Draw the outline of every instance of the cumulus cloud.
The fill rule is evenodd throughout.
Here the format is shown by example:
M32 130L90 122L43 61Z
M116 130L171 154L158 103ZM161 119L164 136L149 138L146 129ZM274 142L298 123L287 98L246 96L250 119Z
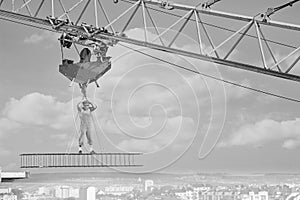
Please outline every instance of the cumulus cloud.
M24 43L35 44L40 42L44 39L41 35L35 34L34 34L30 36L25 38L24 41Z
M294 120L278 122L273 120L265 120L258 122L254 124L247 124L240 128L236 131L226 140L219 143L219 147L240 146L254 146L254 147L263 145L272 142L281 142L283 148L290 149L298 148L300 145L300 117Z
M25 37L24 42L24 43L29 44L37 44L43 41L48 40L53 41L57 41L58 37L59 37L57 33L53 33L48 31L44 31L40 33L41 34L36 33L32 35Z
M1 136L8 133L9 132L17 129L20 128L21 125L19 123L9 119L5 118L0 118L0 136Z
M45 126L57 130L64 130L72 128L73 116L72 109L72 105L71 101L67 102L59 102L55 97L38 93L32 93L22 97L20 100L13 98L7 103L3 111L3 115L12 123L21 125L34 126Z
M130 117L130 113L123 113L122 117L117 119L118 125L111 115L111 110L105 110L100 107L99 116L97 116L102 129L107 133L116 133L123 134L122 130L125 130L136 137L147 137L153 135L154 131L158 133L155 137L144 140L126 138L120 141L118 145L121 149L148 152L155 151L168 145L175 144L178 150L178 146L183 146L192 140L196 128L193 119L179 116L171 117L164 114L162 116L158 111L151 119L147 116L139 115L135 111ZM71 140L68 132L74 127L71 101L67 102L60 102L55 97L38 93L31 93L19 99L12 98L6 105L3 111L3 116L6 116L0 120L0 129L2 134L7 134L11 131L18 130L17 128L25 127L33 130L36 127L42 127L48 129L58 130L62 134L56 135L50 135L50 139L54 141L60 141L59 145L66 145L66 142ZM132 117L133 123L129 124L127 123L129 118ZM165 126L161 122L165 120ZM146 100L145 103L151 105ZM97 100L98 105L101 104Z
M291 139L284 141L283 145L282 146L283 148L288 149L294 149L300 146L300 136L299 139Z
M67 146L70 142L76 138L74 134L75 133L74 126L73 112L75 108L72 107L72 101L62 102L52 96L39 93L30 93L19 99L11 98L6 104L2 112L2 118L0 118L0 136L9 138L9 135L13 133L18 134L22 133L22 137L29 138L34 137L36 141L44 141L46 137L48 139L49 144L54 143L56 148L60 148L63 146ZM0 149L3 152L0 156L5 153L5 154L10 153L10 149ZM80 100L75 98L73 102L77 102ZM39 149L47 148L46 146ZM76 123L80 123L78 119ZM46 135L41 133L48 133ZM72 143L76 144L78 143L74 142Z

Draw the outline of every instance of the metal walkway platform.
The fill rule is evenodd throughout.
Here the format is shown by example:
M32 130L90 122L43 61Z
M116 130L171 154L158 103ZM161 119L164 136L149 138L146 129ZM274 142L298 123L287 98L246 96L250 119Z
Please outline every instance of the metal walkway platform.
M0 169L0 183L3 182L10 182L17 179L24 179L29 178L29 175L30 173L26 171L18 172L3 172L1 166Z
M71 167L69 168L84 167L139 167L143 165L136 164L135 161L136 156L142 155L142 153L110 153L104 152L106 153L101 153L91 154L85 153L81 154L75 153L32 153L20 154L21 164L21 168L66 168Z

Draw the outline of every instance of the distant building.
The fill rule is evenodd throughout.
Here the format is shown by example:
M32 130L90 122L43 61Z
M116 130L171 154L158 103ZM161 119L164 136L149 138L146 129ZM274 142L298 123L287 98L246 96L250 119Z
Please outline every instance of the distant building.
M149 191L150 190L151 191L153 189L154 185L154 181L152 180L145 180L144 189L145 191Z
M0 194L4 194L11 193L11 188L0 188Z
M57 186L55 192L55 197L60 198L69 198L70 196L70 187L68 186Z
M184 191L179 191L175 192L175 195L181 199L184 200L198 200L200 199L199 192L194 190L188 190Z
M79 193L79 200L96 200L96 188L94 187L88 187L86 188L80 188Z
M69 191L69 197L79 198L79 189L75 188L73 188L71 187Z
M194 187L194 190L197 190L199 192L205 192L210 190L210 187L204 186L200 187Z
M125 186L115 185L117 186L113 186L105 187L104 190L104 194L108 194L120 196L121 195L126 194L133 191L134 189L134 187L132 186Z
M223 190L221 191L216 191L214 190L210 191L206 191L204 190L199 193L200 200L238 200L242 198L240 198L240 194L239 192Z
M1 194L0 196L0 200L17 200L17 196L13 194Z
M10 188L0 188L0 200L17 200L17 196L12 193L12 189Z
M47 187L39 187L37 192L39 196L40 195L49 195L49 197L51 193L51 189Z
M241 196L241 200L269 200L269 195L267 191L260 191L257 193L256 193L252 191L247 194L242 194Z
M269 196L267 191L261 191L257 194L259 195L259 200L269 200Z

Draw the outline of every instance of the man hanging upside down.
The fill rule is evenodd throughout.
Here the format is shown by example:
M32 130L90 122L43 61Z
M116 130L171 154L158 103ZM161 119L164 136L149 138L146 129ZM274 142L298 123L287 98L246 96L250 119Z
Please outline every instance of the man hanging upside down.
M80 120L80 128L79 147L79 152L81 155L82 151L82 147L84 143L84 135L86 135L90 150L90 153L94 154L95 153L94 149L93 151L91 134L92 130L92 113L97 107L96 105L87 100L85 100L83 101L78 103L77 106L78 111Z
M91 54L92 55L90 50L87 48L85 48L81 50L80 55L80 59L79 63L85 63L90 62L91 58ZM84 84L79 84L79 86L84 97L85 98L87 98L86 94L87 90L87 87L88 83L82 83Z

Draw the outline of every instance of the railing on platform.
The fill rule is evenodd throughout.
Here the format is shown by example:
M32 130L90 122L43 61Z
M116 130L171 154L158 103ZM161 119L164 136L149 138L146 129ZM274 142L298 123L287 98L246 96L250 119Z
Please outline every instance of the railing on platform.
M136 164L135 161L136 156L142 155L142 153L110 153L104 152L106 153L97 153L93 154L85 153L80 154L76 153L32 153L20 154L21 164L21 168L51 168L84 167L139 167L143 165Z

